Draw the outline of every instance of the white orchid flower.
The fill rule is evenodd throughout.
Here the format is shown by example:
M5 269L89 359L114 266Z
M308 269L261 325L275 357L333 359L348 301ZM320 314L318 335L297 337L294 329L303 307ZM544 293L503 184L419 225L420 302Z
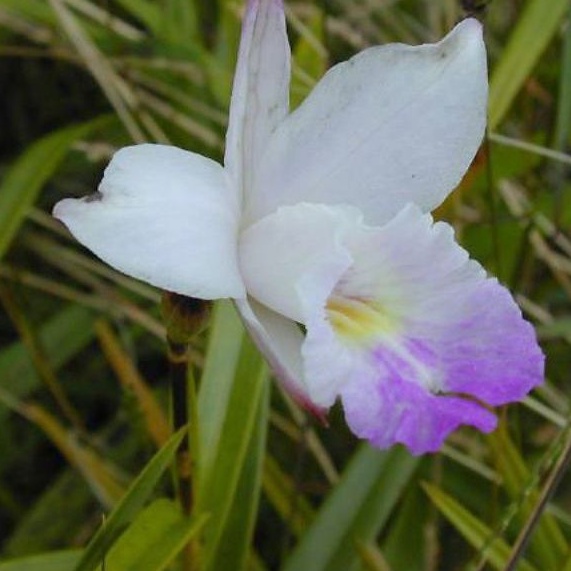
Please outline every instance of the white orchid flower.
M330 69L299 108L289 113L290 52L281 0L248 0L231 102L224 166L202 156L170 146L145 144L124 148L114 155L97 193L81 200L65 199L53 211L79 241L116 269L166 290L201 299L233 298L248 329L288 393L313 412L325 411L340 397L350 429L380 448L402 442L415 454L437 450L449 433L463 423L487 432L495 428L496 416L480 403L498 405L520 399L543 379L543 357L530 327L508 292L456 243L450 225L433 221L429 212L441 203L461 179L479 147L485 127L487 95L486 57L480 23L470 18L460 23L439 43L412 47L398 44L373 47Z

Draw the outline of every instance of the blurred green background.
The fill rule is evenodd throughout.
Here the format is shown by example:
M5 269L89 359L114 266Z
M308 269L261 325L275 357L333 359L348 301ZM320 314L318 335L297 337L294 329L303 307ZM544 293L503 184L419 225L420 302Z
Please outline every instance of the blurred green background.
M571 571L571 483L566 471L571 448L569 409L571 398L571 206L570 202L571 36L568 0L325 0L285 2L294 59L291 99L297 106L328 67L370 45L392 42L420 43L438 40L463 17L473 14L484 23L490 63L489 135L460 187L435 214L453 224L460 242L513 292L527 319L534 323L547 358L547 381L524 402L500 411L501 429L487 437L465 429L451 436L441 453L415 459L399 448L379 453L360 443L345 428L341 410L333 409L328 429L317 425L278 391L228 303L217 304L211 327L191 345L192 368L199 381L200 470L195 474L197 497L191 525L176 510L169 464L173 456L173 441L141 472L169 436L168 371L157 292L108 268L79 246L49 214L57 199L92 193L113 150L135 141L168 142L221 160L243 5L235 0L0 0L0 571L96 569L111 571L191 568L177 554L188 540L202 553L194 569L294 571L516 569L527 571Z

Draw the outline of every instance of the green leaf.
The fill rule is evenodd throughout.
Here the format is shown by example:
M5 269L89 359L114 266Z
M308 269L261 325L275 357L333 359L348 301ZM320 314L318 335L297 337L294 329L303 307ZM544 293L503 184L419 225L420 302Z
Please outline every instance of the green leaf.
M18 159L7 172L3 181L0 185L0 259L4 256L24 219L28 210L33 204L38 194L48 179L52 177L54 173L63 160L73 144L95 130L101 127L109 118L99 118L82 124L64 128L50 134L33 143Z
M159 5L148 0L117 0L117 3L121 6L135 18L141 22L151 31L156 31L156 28L161 25L161 10Z
M571 571L571 556L569 556L562 567L562 571ZM1 568L0 571L2 571Z
M224 423L244 335L243 326L232 304L228 301L220 301L215 304L205 364L201 380L198 402L200 435L200 456L198 464L200 481L209 481L213 469L217 448L224 427Z
M226 405L215 413L219 425L212 431L220 435L218 441L213 443L215 449L211 468L201 477L197 501L197 513L208 513L211 517L205 529L204 569L214 570L223 568L239 570L244 563L244 558L252 530L253 516L260 488L261 476L262 452L265 440L265 426L267 422L267 410L268 372L265 363L249 338L244 338L234 378L230 383L231 393L221 386L224 378L209 377L205 380L220 388ZM215 388L207 386L203 378L200 388L216 395ZM224 561L224 567L217 566L221 557ZM201 409L201 420L208 411ZM236 543L229 550L226 542ZM236 516L240 514L246 519L242 521ZM234 561L229 560L231 556L236 557Z
M167 0L163 1L162 20L163 31L162 37L170 43L183 46L190 42L196 41L197 37L197 17L195 3L188 0Z
M489 116L488 125L491 130L496 129L505 116L517 94L537 63L540 57L562 23L563 16L569 7L569 0L550 0L547 7L545 0L528 0L515 28L511 34L509 42L491 76L489 100Z
M254 431L250 439L250 445L246 451L243 466L229 512L222 530L218 546L209 563L208 569L213 571L230 569L235 570L242 569L246 561L256 518L260 494L261 476L266 441L268 408L269 384L265 382L264 393L259 403L259 408L254 425Z
M28 20L32 23L53 26L55 25L55 20L53 16L53 13L45 1L37 0L27 0L25 3L20 0L1 0L0 6L7 11L7 12Z
M82 476L72 468L68 468L58 475L40 495L35 497L33 503L26 512L24 516L18 520L14 531L3 539L2 552L4 556L14 558L26 557L31 553L48 553L70 543L70 530L82 529L85 522L86 514L93 513L100 509L90 489L86 486ZM60 512L65 513L65 517L54 518L52 514ZM65 502L65 511L61 508ZM80 555L78 551L77 562Z
M41 329L39 333L40 342L46 353L52 366L58 368L83 349L93 337L93 313L79 306L69 306L50 319ZM40 382L28 352L21 342L17 342L0 351L0 387L10 391L11 395L22 398L26 396L37 387ZM8 413L8 409L0 406L0 422ZM0 444L3 436L0 432Z
M555 122L555 131L553 139L555 148L564 151L568 140L571 129L571 27L567 26L565 32L563 47L563 53L559 86L557 112L557 119Z
M295 493L296 493L294 481L281 469L277 461L268 454L264 460L263 481L263 488L265 495L274 508L279 514L284 522L290 526L292 532L299 538L309 526L314 517L314 511L310 504L304 496L301 496L296 499L296 509L292 512L291 503Z
M298 571L302 569L311 569L311 571L348 571L355 568L360 559L357 543L368 543L377 535L387 521L403 491L413 474L420 459L410 456L404 449L396 447L388 451L379 451L363 444L353 458L343 475L342 479L319 512L315 520L283 567L283 571Z
M493 451L498 470L502 477L506 490L513 502L520 502L515 506L517 510L516 521L526 522L539 498L538 481L533 481L532 474L514 443L505 429L502 427L487 437L489 445ZM530 541L529 550L535 560L541 563L541 568L546 571L551 569L556 570L560 569L561 562L568 550L567 542L555 518L550 513L543 513L535 531Z
M100 571L162 571L174 559L183 548L200 530L206 520L206 516L196 519L187 517L182 514L178 505L171 500L161 499L155 501L142 511L104 557L105 565L100 567Z
M73 571L74 567L79 559L81 551L63 551L61 552L53 552L36 555L30 557L20 558L0 564L0 571Z
M170 438L163 448L157 452L130 487L124 497L110 515L103 526L98 530L86 548L80 561L74 571L91 571L96 568L118 536L137 514L148 499L153 489L173 459L179 445L186 433L186 429L181 429Z
M469 512L454 499L431 484L425 483L423 488L431 500L442 513L474 548L480 550L486 548L485 556L494 569L503 570L511 552L510 546L502 539L497 537L490 541L493 531ZM525 560L521 560L518 566L518 571L538 571Z
M396 570L417 571L422 571L426 568L427 554L427 526L430 525L428 518L430 505L426 502L421 489L416 486L408 490L401 503L390 531L381 544L381 550L391 568ZM406 549L407 545L415 545L415 549Z

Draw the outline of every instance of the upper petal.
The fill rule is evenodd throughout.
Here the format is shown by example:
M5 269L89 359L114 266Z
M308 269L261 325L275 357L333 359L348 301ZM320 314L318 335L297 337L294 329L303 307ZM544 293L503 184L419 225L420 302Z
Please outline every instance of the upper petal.
M161 288L188 296L206 299L244 296L244 288L237 265L237 242L238 208L235 194L222 167L213 161L199 155L168 146L145 144L122 149L116 153L107 168L97 193L82 199L64 199L54 207L54 216L62 221L76 238L103 260L122 272Z
M287 35L282 0L248 0L243 23L241 39L233 86L226 143L225 165L239 189L250 189L252 174L271 134L287 114L289 103L290 51Z
M486 55L479 23L470 19L462 22L439 43L413 47L397 44L371 48L330 70L300 107L281 124L271 139L247 203L247 219L255 220L283 205L304 201L331 204L346 203L360 207L369 223L378 224L386 222L408 202L413 202L426 212L439 204L461 179L479 147L485 128L487 93Z
M347 232L356 225L362 216L355 209L311 204L299 204L291 207L284 207L254 224L243 232L240 239L240 268L249 294L272 311L273 315L281 315L305 325L309 336L329 334L330 328L322 328L320 317L323 313L325 301L343 274L353 261L343 243ZM298 339L296 376L304 389L307 398L323 409L331 406L339 393L339 387L345 376L346 371L340 367L329 367L331 344L317 358L318 347L315 354L316 359L309 361L302 359L307 344L296 327ZM338 346L334 351L337 364L341 358L343 348Z

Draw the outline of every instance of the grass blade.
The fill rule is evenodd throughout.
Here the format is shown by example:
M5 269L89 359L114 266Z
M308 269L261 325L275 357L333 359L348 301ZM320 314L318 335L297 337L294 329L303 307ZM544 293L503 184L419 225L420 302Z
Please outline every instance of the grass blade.
M81 551L63 551L61 552L46 553L30 557L20 558L0 564L0 571L73 571L74 567L79 559Z
M232 304L227 301L221 301L215 305L205 365L201 380L199 397L198 401L200 433L200 444L201 456L199 460L199 477L202 482L210 480L214 465L217 446L221 438L234 378L244 335L242 325Z
M235 529L235 536L231 541L237 541L238 533L241 541L246 541L251 531L249 523L236 521L234 512L239 506L239 510L249 515L256 504L261 480L260 476L263 444L265 440L265 426L261 434L261 425L265 425L267 412L268 371L264 361L249 338L245 338L243 344L226 411L219 419L222 423L221 436L216 448L215 459L208 477L202 480L198 500L198 513L207 513L212 516L205 530L205 570L215 571L218 554L231 529ZM238 570L243 561L239 560L231 564L227 561L227 567ZM239 558L243 552L242 547L236 546L233 551ZM249 458L252 446L256 447L257 452L253 457ZM246 527L246 533L239 532L239 527Z
M104 557L105 564L100 567L100 571L163 571L188 542L199 532L207 517L197 519L185 517L175 502L163 498L153 502L141 512Z
M19 158L6 173L4 180L0 185L0 259L4 256L21 225L28 210L32 206L42 187L52 176L65 157L74 143L83 138L103 125L107 118L99 118L89 122L61 129L50 134L33 143Z
M489 118L488 125L490 130L496 129L503 119L523 84L534 68L543 52L562 23L562 19L569 6L568 0L550 0L548 9L544 0L528 0L522 15L511 35L509 42L491 76L489 100Z
M426 483L422 486L429 497L439 510L475 549L481 550L486 548L485 556L491 566L499 571L503 570L510 554L511 548L504 540L496 537L491 542L489 540L495 532L470 513L454 499L431 484ZM519 571L538 571L532 565L521 559Z
M310 569L314 571L347 571L354 568L360 561L359 551L356 547L356 542L367 543L373 540L387 520L420 460L411 456L401 448L394 448L383 453L364 444L354 456L339 483L318 514L315 520L283 567L283 571L298 571L302 569Z
M133 483L121 501L110 515L105 524L94 536L85 550L80 561L74 571L91 571L96 568L103 559L106 553L122 531L132 520L146 502L155 486L174 458L177 449L187 430L183 429L172 436L162 449L158 451Z

